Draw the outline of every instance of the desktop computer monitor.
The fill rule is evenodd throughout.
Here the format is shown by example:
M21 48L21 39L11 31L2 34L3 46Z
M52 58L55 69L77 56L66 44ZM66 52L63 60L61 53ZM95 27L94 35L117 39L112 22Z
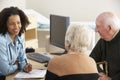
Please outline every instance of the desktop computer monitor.
M50 17L50 44L54 45L55 46L60 48L65 49L65 45L64 44L66 31L68 26L69 26L70 22L70 18L68 16L64 16L56 15L51 14Z

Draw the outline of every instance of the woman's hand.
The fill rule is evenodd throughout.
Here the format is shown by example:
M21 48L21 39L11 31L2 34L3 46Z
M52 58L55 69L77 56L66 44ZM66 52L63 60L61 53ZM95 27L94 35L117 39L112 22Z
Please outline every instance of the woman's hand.
M32 70L32 65L29 63L25 65L24 70L24 71L28 73L29 72Z

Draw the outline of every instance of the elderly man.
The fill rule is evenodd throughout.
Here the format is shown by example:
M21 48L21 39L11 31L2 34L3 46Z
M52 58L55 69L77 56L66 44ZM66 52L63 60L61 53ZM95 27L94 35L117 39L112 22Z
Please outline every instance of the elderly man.
M101 80L120 80L120 61L119 63L120 59L120 29L119 31L120 27L120 20L114 13L108 12L104 12L100 14L96 19L96 26L95 31L98 32L101 37L99 41L97 43L90 55L96 62L107 61L108 63L108 75L106 75L102 72L99 73L100 78L98 79Z

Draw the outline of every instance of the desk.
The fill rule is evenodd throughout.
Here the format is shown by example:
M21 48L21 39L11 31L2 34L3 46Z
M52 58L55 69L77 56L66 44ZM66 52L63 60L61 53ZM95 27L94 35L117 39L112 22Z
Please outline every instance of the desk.
M36 62L32 60L28 59L28 60L32 65L33 68L39 68L46 69L46 66L45 68L43 63ZM6 79L7 80L13 80L14 76L19 72L15 72L15 73L7 76ZM43 79L34 79L37 80L45 80Z
M32 65L33 70L35 68L39 68L46 69L48 68L44 67L44 63L40 63L29 59L28 60ZM13 80L15 75L19 72L16 72L12 74L7 76L6 79L7 80ZM42 49L37 49L36 52L39 51L46 51L44 49L40 50ZM43 79L33 79L36 80L45 80ZM28 52L28 54L29 54L29 53Z

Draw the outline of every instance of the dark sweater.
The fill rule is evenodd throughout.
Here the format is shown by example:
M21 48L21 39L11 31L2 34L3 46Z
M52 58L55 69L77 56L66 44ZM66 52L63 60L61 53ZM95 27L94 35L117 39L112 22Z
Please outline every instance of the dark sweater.
M97 73L85 74L74 74L62 76L59 76L49 71L48 70L45 78L45 80L98 80L98 76L99 77Z
M90 56L95 59L96 62L107 61L108 63L108 76L112 78L112 80L120 80L120 30L117 35L110 41L106 41L102 39L100 39L91 53Z

